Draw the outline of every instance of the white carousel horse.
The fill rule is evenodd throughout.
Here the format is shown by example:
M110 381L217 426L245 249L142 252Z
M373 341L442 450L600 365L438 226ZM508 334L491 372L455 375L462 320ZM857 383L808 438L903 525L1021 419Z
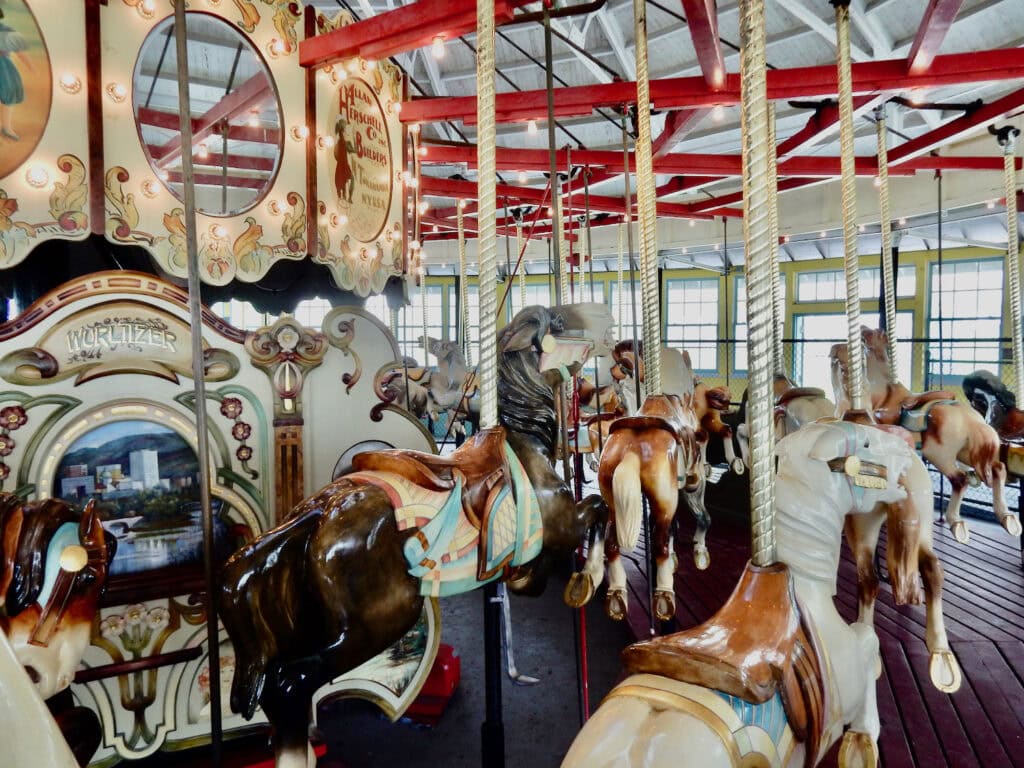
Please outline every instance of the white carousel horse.
M563 763L563 768L668 768L766 765L791 767L815 765L838 738L844 737L839 759L843 768L877 765L878 715L874 682L881 670L878 639L871 625L861 620L848 625L837 612L834 600L843 526L847 516L877 515L881 504L903 508L902 519L918 518L922 532L930 522L930 485L920 460L901 437L871 427L839 422L810 424L779 442L775 512L777 563L766 568L749 565L726 605L706 623L692 630L630 646L622 655L629 676L613 690L578 735ZM939 616L932 651L949 652ZM902 528L890 531L890 537L909 533Z
M952 489L946 515L947 522L955 538L963 544L969 540L969 530L960 515L961 501L968 482L967 467L993 491L993 512L1005 530L1013 536L1020 536L1022 530L1018 517L1009 510L1004 497L1007 468L1000 458L1000 439L998 433L971 407L954 399L953 393L936 391L914 394L901 383L889 377L887 337L884 331L865 328L861 330L865 349L866 383L873 417L880 423L902 426L919 437L921 454L949 479ZM847 401L848 353L845 344L836 344L830 352L833 382L837 401L842 408Z

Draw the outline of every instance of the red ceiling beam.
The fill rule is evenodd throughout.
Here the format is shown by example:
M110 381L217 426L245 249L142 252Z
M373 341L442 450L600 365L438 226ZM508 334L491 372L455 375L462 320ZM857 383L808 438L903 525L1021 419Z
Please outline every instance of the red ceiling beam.
M926 73L908 75L904 59L854 63L852 67L854 94L868 94L989 81L1004 81L1024 78L1024 47L937 56ZM711 91L702 77L658 79L651 81L651 99L659 110L690 109L740 103L740 75L728 74L722 90ZM768 70L768 97L774 100L833 97L837 92L837 71L834 65ZM555 116L560 117L585 116L601 106L611 108L636 102L636 85L632 82L609 83L555 89ZM399 118L404 123L435 122L458 119L470 124L476 121L476 96L462 97L418 98L404 104ZM496 114L499 122L513 122L545 118L547 109L547 91L540 89L498 94Z
M242 177L228 176L226 180L219 174L208 174L196 173L194 177L195 184L220 187L225 185L229 188L240 188L261 190L267 185L268 179L261 177ZM179 184L183 183L183 174L178 171L170 171L167 178L167 182Z
M354 57L376 60L431 45L435 37L440 36L449 41L476 30L476 3L471 0L420 0L323 34L299 42L299 62L302 67L314 67ZM510 22L515 9L533 0L495 0L495 18L498 25Z
M725 68L724 59L719 39L716 0L681 0L693 43L704 78L709 88L716 90L722 87L725 81Z
M970 113L955 119L936 129L904 143L890 151L888 155L890 166L896 166L903 162L955 141L985 125L1004 118L1008 114L1024 106L1024 88L1017 90Z
M227 121L254 108L258 108L264 101L274 96L269 80L264 73L260 72L250 78L237 89L226 95L208 109L199 119L199 127L193 131L192 141L195 146L214 134L223 121ZM181 155L181 137L179 133L163 145L159 154L159 164L165 166Z
M930 0L924 14L911 48L908 58L908 71L912 74L919 74L927 71L933 62L954 20L965 0Z
M227 154L227 168L232 169L272 172L276 165L276 159L267 157L256 157L247 155ZM213 167L219 171L224 161L224 156L219 153L211 153L211 157L204 159L195 156L193 163L197 168L206 167ZM157 148L152 145L146 145L152 157L156 157Z
M652 143L652 153L655 158L672 151L672 148L711 110L701 109L695 110L676 110L667 113L664 127L661 133Z
M281 137L280 129L275 128L255 127L247 125L236 124L229 126L228 136L230 140L251 142L276 145L280 143ZM179 130L179 118L177 113L164 112L150 108L140 107L138 117L140 124L176 131ZM201 125L200 119L192 118L193 134ZM158 152L159 148L150 146L151 153L154 158L159 159Z

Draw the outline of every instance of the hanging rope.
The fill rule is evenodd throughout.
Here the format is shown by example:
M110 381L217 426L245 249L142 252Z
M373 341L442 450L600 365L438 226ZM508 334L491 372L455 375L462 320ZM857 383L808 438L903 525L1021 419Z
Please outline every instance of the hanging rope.
M477 117L478 187L479 321L481 345L480 351L479 384L481 396L480 428L489 428L498 425L497 402L497 358L496 339L497 277L496 188L497 180L496 157L495 78L495 19L494 0L477 0Z
M616 289L617 303L617 339L621 340L623 331L623 317L624 297L623 293L624 287L623 283L624 263L624 225L620 222L618 226L618 249L617 272L617 285Z
M556 234L558 245L557 257L558 261L557 265L559 278L559 305L568 305L570 301L570 285L568 277L568 245L566 237L566 226L560 193L554 194L555 216L553 223L557 226L558 230Z
M527 299L526 274L525 265L517 265L517 272L520 295L520 307L523 308L527 305ZM516 248L521 260L523 252L522 239L522 223L516 222Z
M772 101L767 104L768 153L768 183L769 205L768 209L772 278L771 286L773 321L773 370L775 374L785 375L784 351L783 347L785 306L779 282L780 269L779 254L779 226L777 192L777 162L775 105Z
M888 349L889 363L888 374L890 381L898 381L896 317L896 282L893 266L891 216L887 152L887 139L885 109L883 105L875 109L877 136L877 146L881 243L882 274L886 328L888 339Z
M642 291L643 334L646 392L647 396L661 394L660 358L661 342L659 281L657 255L656 210L656 193L653 169L646 13L645 0L634 0L635 48L637 92L637 123L638 133L635 146L640 247L640 264Z
M1004 136L999 137L1003 147L1005 190L1007 214L1007 241L1006 270L1009 281L1009 298L1011 317L1014 380L1014 386L1017 392L1021 392L1024 385L1024 339L1022 333L1021 280L1021 267L1019 253L1018 230L1018 214L1016 196L1016 134L1013 128L1005 132Z
M457 204L457 230L458 244L460 297L459 301L460 309L458 321L457 337L461 345L467 366L472 366L471 346L469 340L468 281L466 254L466 245L464 228L463 201L459 200Z
M419 281L421 309L422 342L424 353L424 365L429 367L429 356L430 352L429 347L428 333L427 304L426 267L421 264L419 268Z
M852 409L858 411L865 410L863 379L863 345L861 331L859 281L859 261L857 248L856 191L851 61L850 56L850 25L849 0L832 0L836 12L838 95L840 119L841 177L844 243L845 250L844 259L846 282L846 308L848 324L849 397Z
M742 122L744 207L745 271L747 296L749 376L748 420L750 428L751 473L752 560L755 565L766 566L775 562L774 515L774 431L771 365L773 324L772 283L777 279L772 270L771 260L769 208L769 150L766 71L766 42L764 0L740 0Z

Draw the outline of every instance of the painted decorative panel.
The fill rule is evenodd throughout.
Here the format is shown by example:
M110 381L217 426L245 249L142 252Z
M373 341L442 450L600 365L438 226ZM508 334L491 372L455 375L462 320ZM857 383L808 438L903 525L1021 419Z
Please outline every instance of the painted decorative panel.
M37 244L51 238L80 239L89 234L88 206L89 190L86 166L89 157L86 95L85 2L66 3L61 0L6 0L0 7L0 270L19 264Z
M339 286L363 296L381 291L388 277L404 273L404 130L398 119L404 86L400 70L389 62L350 59L316 71L317 133L318 247L312 258L329 266ZM343 11L332 19L320 14L317 19L318 33L325 33L352 22L351 15Z

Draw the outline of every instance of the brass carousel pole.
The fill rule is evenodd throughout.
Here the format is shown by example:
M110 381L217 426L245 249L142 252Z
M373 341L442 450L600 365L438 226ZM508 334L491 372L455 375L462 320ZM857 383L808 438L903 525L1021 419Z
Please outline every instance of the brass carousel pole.
M861 329L859 278L858 233L856 202L856 187L850 44L850 21L849 0L830 0L835 7L837 42L838 98L840 120L841 178L846 288L846 310L848 325L848 348L849 396L852 412L866 415L864 391L864 353Z
M769 204L768 208L772 279L771 286L773 321L773 374L778 375L786 375L783 343L784 333L785 304L780 284L779 231L777 192L777 160L775 104L769 101L767 114L768 148L767 156L768 162L768 182ZM729 257L725 247L723 251L726 261Z
M1024 331L1022 324L1021 288L1021 268L1019 252L1018 225L1018 215L1016 195L1016 143L1017 129L1005 128L997 134L1003 150L1004 164L1004 176L1007 214L1007 235L1008 239L1006 261L1011 322L1011 335L1013 356L1014 388L1018 393L1024 390Z
M480 339L479 386L481 397L480 427L485 430L498 426L496 316L497 307L496 148L495 85L495 15L494 0L477 0L477 83L478 237L477 241L479 264L478 274ZM501 613L502 603L496 582L492 582L484 587L486 718L481 727L483 768L505 768L501 689Z
M209 457L209 436L207 422L204 355L202 341L203 327L196 224L196 213L193 164L191 155L192 133L185 0L177 0L174 5L174 29L176 48L181 146L187 149L181 154L187 255L188 291L191 330L191 344L197 439L198 476L203 525L206 624L210 678L210 704L212 764L217 768L222 764L222 737L220 677L219 628L216 599L217 587L215 568L214 531L210 492Z
M772 272L770 235L769 194L770 173L768 153L774 149L769 146L766 68L766 42L764 0L740 0L742 133L744 207L745 269L748 315L749 384L748 417L750 427L752 546L752 561L755 566L766 566L775 562L774 511L774 428L771 372L772 362L773 313L772 284L777 278Z
M896 321L896 281L894 272L887 150L887 140L885 106L879 106L875 111L876 121L881 241L881 270L884 300L885 327L888 339L887 346L889 359L888 374L890 381L896 381L898 377Z

